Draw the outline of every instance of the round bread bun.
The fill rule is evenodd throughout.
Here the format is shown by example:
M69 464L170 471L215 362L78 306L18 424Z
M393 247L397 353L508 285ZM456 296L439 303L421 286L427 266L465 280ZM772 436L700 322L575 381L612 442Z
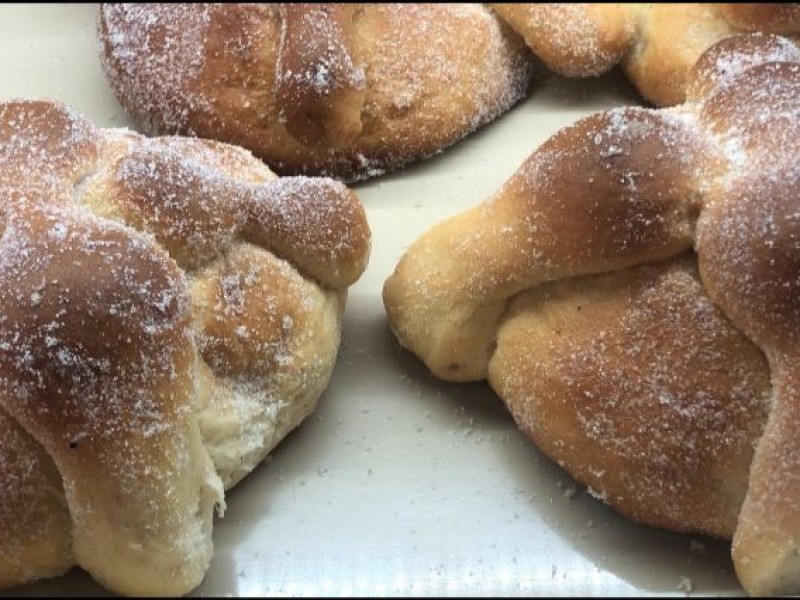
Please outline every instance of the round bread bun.
M719 40L738 33L755 32L790 34L800 38L800 4L690 3L637 4L597 3L550 4L546 3L490 4L500 17L525 38L527 44L546 65L557 73L570 77L596 76L620 64L631 81L644 98L660 107L681 104L686 98L686 85L691 68L702 53Z
M211 560L214 507L224 510L224 492L248 474L280 440L313 410L331 375L340 340L341 319L348 287L362 274L368 258L370 235L363 209L353 193L334 179L279 178L248 152L222 143L188 138L146 138L126 130L99 129L64 107L47 101L16 100L0 103L0 467L0 586L10 586L61 573L77 563L113 592L128 595L180 595L199 585Z
M800 317L800 49L786 38L754 33L725 38L702 55L690 73L685 104L669 109L625 107L589 116L551 136L486 202L433 226L409 248L384 286L384 301L391 327L401 344L419 356L436 376L457 382L487 379L533 442L597 495L624 514L646 524L730 538L736 571L745 590L754 595L800 594Z
M481 4L230 4L208 5L164 4L102 4L99 31L102 64L115 94L144 132L192 135L234 143L248 149L281 174L327 175L350 181L369 177L436 153L504 112L525 95L531 72L531 58L521 39Z

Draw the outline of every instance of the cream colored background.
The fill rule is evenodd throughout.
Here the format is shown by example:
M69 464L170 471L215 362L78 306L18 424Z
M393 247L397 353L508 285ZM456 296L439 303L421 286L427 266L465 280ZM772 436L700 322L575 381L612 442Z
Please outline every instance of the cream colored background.
M625 82L613 76L590 82L564 82L540 73L529 98L507 114L434 160L354 187L366 208L373 234L373 251L368 271L351 290L338 366L316 413L278 447L271 458L229 494L227 514L215 524L215 556L199 595L682 595L686 577L699 595L742 594L731 569L728 543L663 532L629 523L580 489L518 432L511 418L486 384L450 385L435 381L418 361L399 348L388 330L380 296L382 284L406 247L433 223L479 202L500 185L536 146L559 128L588 113L637 100ZM1 5L0 10L0 99L18 96L59 98L103 126L130 126L105 84L96 54L94 5ZM77 568L67 576L10 591L16 594L101 595L105 592Z

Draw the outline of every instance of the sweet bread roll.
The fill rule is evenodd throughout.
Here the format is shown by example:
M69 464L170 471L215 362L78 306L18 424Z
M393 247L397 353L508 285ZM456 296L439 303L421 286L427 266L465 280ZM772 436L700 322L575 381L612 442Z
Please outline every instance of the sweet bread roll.
M436 153L502 113L524 96L530 77L532 59L520 38L481 4L232 4L210 5L154 4L106 4L101 7L99 27L102 64L116 96L145 132L188 134L234 143L249 149L279 173L329 175L348 180L362 179Z
M553 4L521 3L517 4L490 4L493 8L514 30L523 35L528 45L547 66L559 74L571 77L583 77L599 75L620 64L638 91L650 102L663 106L680 104L684 101L688 74L692 66L705 50L724 37L743 32L761 32L800 35L800 4L702 4L698 3L668 4L600 4L593 3Z
M625 107L590 116L552 135L486 202L434 226L408 249L382 292L390 324L400 343L419 356L436 376L457 382L487 378L523 430L550 456L610 504L638 521L667 528L733 538L733 560L742 585L751 594L800 593L800 303L800 168L800 50L784 38L758 34L726 38L705 52L690 73L687 102L671 109Z
M368 258L370 234L361 204L343 184L328 179L278 178L247 151L217 142L176 138L145 138L125 130L99 129L60 105L42 101L11 101L0 104L0 413L0 522L4 533L0 548L0 585L9 586L61 573L77 563L113 592L131 595L178 595L198 586L211 560L213 507L224 509L223 491L237 483L292 429L310 413L329 380L339 344L341 318L348 286L360 276Z

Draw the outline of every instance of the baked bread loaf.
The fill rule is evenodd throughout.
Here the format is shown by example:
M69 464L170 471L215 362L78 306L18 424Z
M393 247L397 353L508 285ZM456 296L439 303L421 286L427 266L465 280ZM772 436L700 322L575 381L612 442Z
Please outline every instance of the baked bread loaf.
M102 64L117 98L146 133L181 133L238 144L252 151L280 174L330 175L350 181L369 177L436 153L507 110L526 93L533 60L521 39L481 4L232 4L210 5L158 4L103 4L100 13L99 30Z
M362 274L368 258L370 235L362 205L343 184L329 179L278 178L247 151L217 142L184 138L145 138L126 130L100 129L56 103L19 100L0 104L0 464L0 587L59 574L77 563L113 592L131 595L178 595L199 585L211 559L213 507L224 508L223 489L235 485L293 428L311 412L329 380L337 352L347 288Z
M691 71L686 103L669 109L625 107L590 116L556 133L532 154L496 194L483 203L432 227L406 251L383 290L390 325L401 344L419 356L436 376L453 381L488 380L522 428L542 450L619 511L639 521L667 528L733 538L733 559L740 581L750 594L800 593L800 342L800 49L783 37L757 34L726 38L705 52Z
M703 4L699 3L667 4L605 4L591 3L557 4L522 3L518 4L491 4L493 8L514 30L523 35L528 45L547 66L559 74L571 77L583 77L599 75L620 64L638 91L650 102L663 106L681 104L685 99L688 72L703 52L723 37L744 32L762 32L800 36L800 4Z

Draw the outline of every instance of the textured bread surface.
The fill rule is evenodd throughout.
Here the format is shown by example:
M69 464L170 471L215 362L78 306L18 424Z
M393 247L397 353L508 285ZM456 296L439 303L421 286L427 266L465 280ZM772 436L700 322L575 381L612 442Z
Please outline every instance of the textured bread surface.
M66 108L48 101L17 100L0 103L0 444L0 585L10 586L61 573L77 563L113 592L132 595L179 595L199 585L211 559L213 508L225 509L223 492L249 473L282 438L311 412L328 382L336 356L347 288L365 269L371 237L363 209L354 194L338 181L300 177L279 179L247 151L217 142L176 138L146 138L125 130L99 129Z
M546 65L559 74L571 77L585 77L599 75L619 64L645 99L659 106L678 105L686 99L686 89L690 70L702 53L719 40L738 33L759 32L793 35L800 40L800 4L653 3L649 4L551 3L500 4L490 5L512 28L525 38L527 44Z
M481 4L303 4L103 4L99 24L102 63L115 95L145 132L189 134L234 143L249 149L279 173L329 175L348 180L362 179L436 153L507 110L526 93L533 60L521 39Z
M733 560L742 585L751 594L800 593L800 439L796 434L800 412L800 246L800 49L784 37L756 34L727 37L710 48L691 69L685 104L667 109L624 107L590 116L554 134L484 203L433 226L409 248L384 286L383 295L390 325L400 343L420 357L436 376L453 381L488 380L522 428L545 452L612 506L642 523L733 538Z

